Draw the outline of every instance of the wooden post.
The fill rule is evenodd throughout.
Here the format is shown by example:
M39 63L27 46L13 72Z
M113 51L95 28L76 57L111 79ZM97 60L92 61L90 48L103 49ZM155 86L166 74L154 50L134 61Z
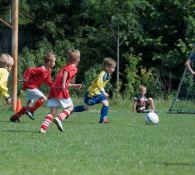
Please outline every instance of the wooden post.
M16 110L17 94L17 83L18 65L18 16L19 4L19 0L12 0L12 55L14 59L14 65L12 69L12 111L15 112Z

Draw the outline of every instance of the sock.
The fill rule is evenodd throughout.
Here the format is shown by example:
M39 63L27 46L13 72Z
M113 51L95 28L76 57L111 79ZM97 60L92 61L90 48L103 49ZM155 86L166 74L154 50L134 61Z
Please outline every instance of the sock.
M11 118L15 120L18 119L23 115L24 115L27 109L27 107L22 107L22 109L11 117Z
M103 106L101 110L101 114L100 121L102 121L107 115L109 107L107 106Z
M43 98L39 98L41 99L38 99L32 107L29 107L29 109L32 113L41 106L44 102Z
M68 109L64 109L66 110L63 110L63 112L57 115L59 116L57 118L61 121L62 121L70 115L71 111L68 110Z
M75 106L73 110L75 112L81 112L85 111L85 109L84 105L78 105L80 106Z
M45 119L41 126L42 129L47 130L48 129L50 124L52 121L54 117L52 114L48 114L45 118Z

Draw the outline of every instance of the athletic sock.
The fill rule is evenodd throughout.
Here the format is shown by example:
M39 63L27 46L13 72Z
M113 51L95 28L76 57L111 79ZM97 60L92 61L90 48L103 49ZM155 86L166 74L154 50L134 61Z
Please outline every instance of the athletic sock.
M41 128L45 130L48 130L49 126L52 121L54 117L52 114L48 114L45 118L44 122L42 123Z
M107 106L103 106L101 110L101 114L100 121L103 121L104 119L107 115L109 107Z
M29 107L30 112L32 112L32 113L37 109L44 103L44 99L43 98L39 98L41 99L38 99L32 107Z
M73 112L81 112L85 111L85 109L84 105L78 105L80 106L75 106Z
M27 107L22 107L22 108L18 113L14 114L11 118L14 120L18 119L23 115L24 115L27 109Z
M62 112L59 114L58 114L57 118L61 121L62 121L70 115L71 111L67 110L69 109L64 109L66 110L62 110L64 111Z

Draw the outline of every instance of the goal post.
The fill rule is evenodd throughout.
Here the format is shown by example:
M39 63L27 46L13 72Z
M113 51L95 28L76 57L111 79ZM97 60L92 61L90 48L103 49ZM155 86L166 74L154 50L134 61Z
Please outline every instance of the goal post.
M178 86L177 91L174 98L168 111L168 113L177 114L195 114L195 79L194 75L192 75L186 66L185 66L180 82ZM193 49L189 57L189 59L194 52L194 50Z

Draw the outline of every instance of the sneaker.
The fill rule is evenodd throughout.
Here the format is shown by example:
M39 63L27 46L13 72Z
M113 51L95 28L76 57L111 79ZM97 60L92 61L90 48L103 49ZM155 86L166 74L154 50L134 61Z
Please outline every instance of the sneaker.
M10 116L10 120L11 122L20 123L20 120L19 119L15 119L11 117Z
M108 118L104 118L104 119L99 121L99 123L103 123L107 124L110 123L109 119Z
M40 128L39 133L44 134L48 131L42 128Z
M62 124L62 122L57 118L55 118L54 121L57 126L57 127L62 133L64 130Z
M35 117L31 111L27 110L26 111L25 113L31 120L35 120Z

